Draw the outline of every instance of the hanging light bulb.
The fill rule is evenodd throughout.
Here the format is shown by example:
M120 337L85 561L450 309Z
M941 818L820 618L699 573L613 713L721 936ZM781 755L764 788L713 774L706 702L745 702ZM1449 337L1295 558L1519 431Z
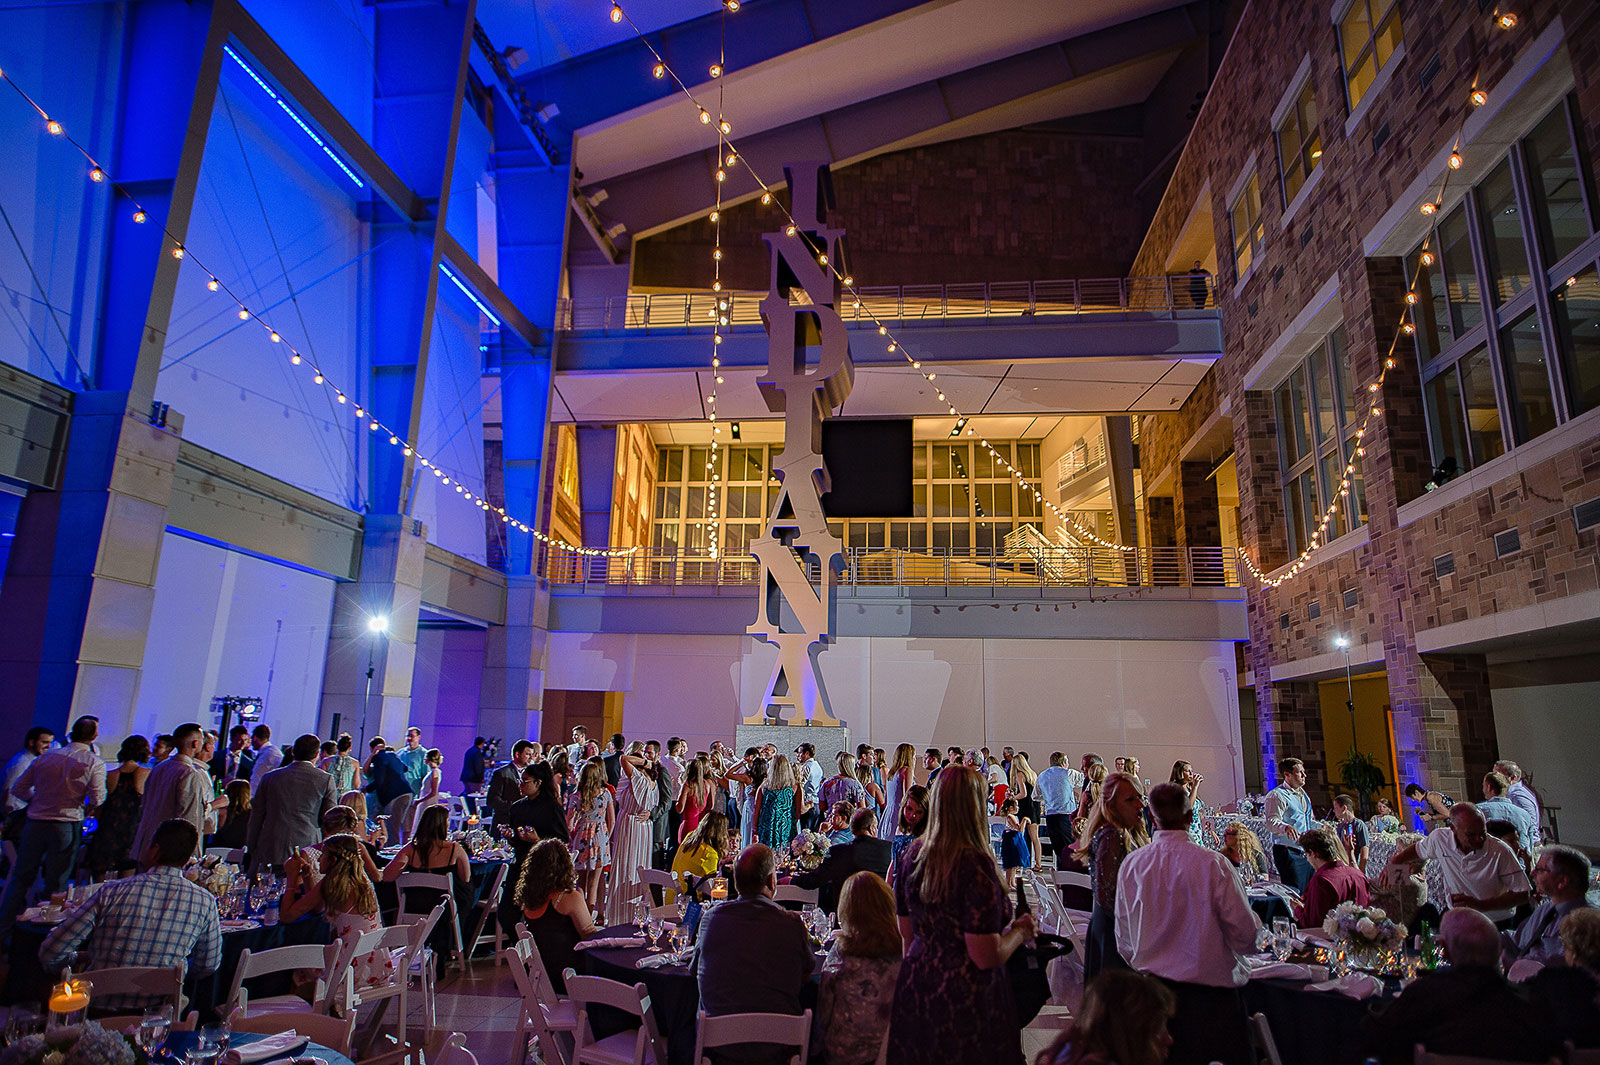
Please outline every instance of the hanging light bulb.
M772 201L772 197L769 191L761 196L761 203L764 205L770 205Z
M1448 160L1448 164L1451 169L1460 169L1463 163L1462 156L1457 152L1452 152Z
M794 236L797 232L797 227L792 223L786 227L785 232L786 236Z
M714 79L722 77L723 72L723 66L719 63L713 63L709 69L709 76Z
M666 68L663 63L657 62L652 69L653 76L657 79L663 79L666 73Z
M184 249L180 246L173 248L171 252L173 258L180 260L184 257Z
M57 120L49 119L46 123L46 129L52 135L59 136L64 133L64 128Z
M319 385L324 383L324 376L318 371L314 376L314 383L319 384Z
M731 151L726 157L725 164L730 167L736 165L738 158L737 154Z
M725 170L719 168L715 173L715 177L718 182L725 182L727 175Z
M714 210L708 215L708 220L713 223L717 223L719 221L720 215L719 211Z
M620 23L623 19L624 15L620 5L614 3L610 10L610 20L614 23Z
M726 135L731 133L731 125L728 121L724 120L719 123L719 129L722 134Z
M1518 23L1518 17L1515 13L1505 12L1499 15L1496 20L1496 25L1503 30L1512 30Z
M1474 89L1468 98L1474 107L1480 107L1487 103L1488 95L1486 91L1482 89Z
M281 343L281 337L275 330L269 332L269 339L274 343Z
M90 179L94 182L103 182L106 176L103 170L95 165L89 172Z
M730 13L735 13L739 11L741 6L740 0L724 0L724 8Z
M238 312L238 318L242 321L250 319L250 313L247 308L241 307Z
M148 216L146 212L142 209L136 209L132 216L132 220L137 224L142 224L147 220Z
M213 292L219 291L220 283L214 276L208 280L206 285L207 289Z
M1433 202L1429 201L1422 204L1420 209L1423 214L1427 216L1431 216L1436 212L1437 208Z
M711 120L711 116L707 110L702 107L699 111L699 119L702 124L710 124Z
M1435 259L1432 253L1428 251L1423 251L1419 257L1419 261L1422 266L1426 267L1430 266L1434 263Z

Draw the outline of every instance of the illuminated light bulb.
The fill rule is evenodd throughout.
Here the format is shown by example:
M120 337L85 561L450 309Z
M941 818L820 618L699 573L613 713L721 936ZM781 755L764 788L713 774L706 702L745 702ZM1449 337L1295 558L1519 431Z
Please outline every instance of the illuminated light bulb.
M718 182L725 182L727 175L725 170L719 168L715 173L715 177Z
M731 133L731 124L725 120L719 123L719 128L720 132L726 135Z
M1499 15L1496 20L1496 25L1503 30L1509 30L1514 28L1518 22L1518 16L1514 13L1506 12Z
M719 318L719 324L723 326L729 325L729 320L726 316L722 316L724 317Z
M1368 388L1370 393L1376 393L1379 389L1379 385L1375 382L1370 384L1369 384Z
M719 345L723 342L723 338L719 335L714 336L714 344ZM714 364L715 366L715 359Z
M143 224L148 218L147 214L143 209L138 209L133 213L132 218L136 224Z
M1423 204L1420 209L1422 214L1430 216L1436 212L1436 205L1431 201Z
M1391 358L1386 358L1385 363L1385 369L1394 369L1397 363Z
M302 361L302 358L298 352L291 354L290 361L292 365L300 365Z
M887 350L891 353L897 350L897 346L895 343L891 342L888 346Z
M610 11L610 20L614 23L620 23L624 16L621 7L617 4L613 4Z
M1419 261L1423 267L1431 266L1435 260L1432 252L1424 251L1419 257Z
M274 343L281 343L281 336L274 331L270 331L269 334L269 339Z
M1377 417L1381 417L1381 409L1377 406L1373 406L1371 409L1372 416Z
M106 176L103 170L96 165L89 172L90 179L94 182L103 182Z
M772 201L772 197L770 193L763 193L761 200L762 205L770 205Z
M1364 434L1364 429L1358 429L1355 435L1357 439L1362 438Z
M336 395L337 402L344 405L347 401L347 397L342 392L338 392Z
M1364 447L1356 447L1356 454L1360 457L1365 457L1366 452Z
M63 126L56 120L51 119L46 121L46 129L51 135L61 136L64 132Z
M930 381L934 380L937 377L935 373L930 372L927 376L927 379Z
M450 484L452 482L448 476L442 476L442 483L446 485Z
M724 377L718 374L715 378L715 382L718 384L724 383Z
M861 301L858 299L853 301L852 307L855 309L859 309L861 306Z
M1415 292L1408 292L1405 298L1405 302L1409 305L1414 305L1419 302L1419 298Z
M716 211L712 211L708 216L708 220L713 223L719 222L720 212Z
M402 454L405 456L409 456L413 454L413 450L408 445L402 449Z
M214 276L208 280L206 285L207 289L213 292L218 291L220 284L218 280Z
M323 384L325 379L319 370L314 376L314 384Z
M912 363L913 368L921 369L921 362L915 359Z
M699 111L699 119L702 124L710 124L711 120L711 116L707 110L702 107Z
M710 77L714 79L721 77L723 72L723 67L719 64L712 64L709 70Z
M730 167L736 165L738 158L737 153L730 152L726 157L726 165Z
M369 425L369 430L376 432L379 428L379 424L376 420L372 420Z
M738 12L741 6L740 0L724 0L724 8L730 13L734 13Z
M825 253L818 256L819 264L824 266L828 264L828 257Z
M722 286L720 280L714 282L712 287L714 292L721 292Z
M173 258L180 260L184 257L184 249L180 246L178 247L174 247L171 252Z
M241 321L249 319L250 313L247 308L241 307L238 312L238 317Z
M788 236L794 236L797 232L797 228L794 224L790 224L785 229L785 234Z
M713 260L719 261L723 258L723 254L721 248L716 248L713 253Z
M726 311L728 307L727 300L718 300L718 310L722 311Z
M854 286L854 281L853 276L847 275L843 278L843 283L847 286Z
M1414 335L1415 331L1415 326L1409 322L1402 325L1402 331L1406 336Z
M652 71L653 76L657 79L663 79L666 73L666 66L662 63L658 62L653 66Z
M879 325L878 331L880 335L887 335L887 330L885 326Z
M354 408L354 416L358 419L364 418L365 414L364 409L359 405Z
M1486 91L1481 89L1474 89L1468 98L1474 107L1480 107L1487 103L1488 95Z
M1463 162L1461 155L1456 152L1452 152L1448 160L1448 164L1451 169L1460 169Z

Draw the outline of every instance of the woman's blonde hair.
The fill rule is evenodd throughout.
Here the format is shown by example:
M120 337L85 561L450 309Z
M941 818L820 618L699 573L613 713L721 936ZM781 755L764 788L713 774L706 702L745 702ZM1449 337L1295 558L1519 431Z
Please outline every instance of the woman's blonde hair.
M687 834L681 844L680 849L687 854L702 845L709 846L720 855L727 854L729 843L729 822L725 814L715 811L707 811L702 817L696 828Z
M767 778L765 783L768 790L773 791L796 788L796 778L790 762L785 755L780 754L775 756L770 766Z
M872 871L860 871L850 876L841 888L838 904L839 930L836 937L842 955L874 958L900 958L902 950L894 897L884 880Z
M1559 934L1565 950L1577 965L1591 970L1600 969L1600 910L1586 907L1573 910L1560 921Z
M1236 838L1237 848L1243 862L1260 866L1265 856L1265 850L1259 838L1244 822L1234 821L1225 825L1225 831L1234 831Z
M916 754L915 747L909 743L900 743L896 748L889 775L893 776L903 769L908 770L913 769Z
M325 912L330 915L353 913L365 917L377 916L378 904L374 887L364 869L362 844L353 834L336 834L324 840L320 848L329 864L320 884Z
M357 790L346 791L340 798L339 804L351 807L363 821L369 818L365 792Z
M1033 771L1025 753L1021 751L1014 753L1011 764L1010 783L1012 788L1016 790L1018 778L1025 780L1029 788L1036 786L1037 780L1037 774Z
M855 778L857 761L855 756L846 751L842 751L837 757L838 774L844 776Z
M986 788L982 777L975 769L951 765L942 769L931 785L932 798L926 826L913 866L920 879L919 893L925 902L935 904L954 897L960 880L965 855L974 853L986 859L992 857L988 831L984 817Z
M1092 845L1095 835L1102 826L1112 826L1122 834L1125 847L1130 851L1148 842L1149 838L1142 819L1137 819L1133 827L1118 825L1109 812L1109 804L1122 787L1127 787L1139 792L1140 788L1135 778L1127 773L1115 772L1105 776L1098 800L1095 804L1080 833L1079 841L1074 849L1079 855L1086 854Z

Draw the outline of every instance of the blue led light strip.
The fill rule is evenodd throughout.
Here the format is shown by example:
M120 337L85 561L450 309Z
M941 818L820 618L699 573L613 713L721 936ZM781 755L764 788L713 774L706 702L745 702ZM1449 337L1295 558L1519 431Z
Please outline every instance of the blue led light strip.
M497 328L501 328L503 323L499 317L495 315L473 290L469 287L442 262L439 269L493 324Z
M328 157L358 188L365 188L364 181L289 104L286 100L251 67L230 45L224 45L224 51L283 111Z

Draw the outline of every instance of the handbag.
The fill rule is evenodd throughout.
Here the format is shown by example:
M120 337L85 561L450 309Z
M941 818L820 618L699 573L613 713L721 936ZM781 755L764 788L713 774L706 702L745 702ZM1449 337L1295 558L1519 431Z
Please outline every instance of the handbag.
M1026 1027L1050 1000L1051 994L1047 970L1050 962L1071 953L1075 947L1070 940L1054 934L1040 932L1033 941L1019 946L1007 962L1006 967L1019 1027ZM1016 884L1017 902L1016 913L1020 915L1030 913L1031 909L1026 900L1023 883Z

